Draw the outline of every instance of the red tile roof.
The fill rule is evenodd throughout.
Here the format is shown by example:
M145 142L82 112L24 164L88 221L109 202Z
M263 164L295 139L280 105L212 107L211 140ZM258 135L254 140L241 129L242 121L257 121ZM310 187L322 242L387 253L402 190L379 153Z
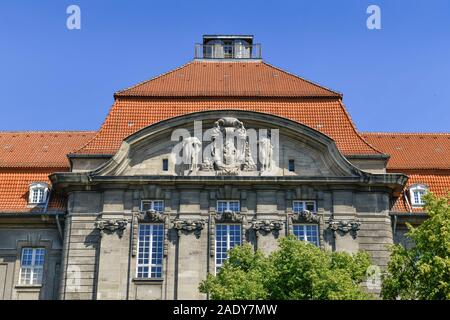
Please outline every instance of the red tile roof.
M124 138L149 125L172 117L194 112L209 110L228 109L250 110L277 115L302 123L320 131L334 139L343 154L381 154L378 150L367 143L358 133L343 105L341 94L284 71L259 60L244 62L194 61L174 70L116 93L116 100L108 116L100 130L93 140L75 153L80 154L114 154Z
M192 61L176 69L116 93L115 97L197 97L201 96L216 97L330 97L341 97L341 94L284 71L259 60L258 61L238 62L203 61Z
M391 157L388 163L388 169L450 169L450 134L428 133L362 133L362 136L371 144L382 151L390 155Z
M69 163L66 155L74 151L94 137L95 132L8 132L0 132L0 168L11 167L19 167L23 168L30 167L69 167Z
M169 99L147 98L117 98L109 114L101 128L93 140L75 153L80 154L114 154L118 149L123 139L143 128L157 122L177 116L200 111L229 109L248 110L273 114L293 120L309 126L329 136L336 141L338 148L345 154L381 154L378 150L371 146L359 135L354 126L340 99L336 98L318 98L314 99L296 98L248 99L231 98L211 99L207 98Z
M45 182L50 184L48 177L52 172L68 171L68 168L49 168L45 169L33 168L26 169L16 168L8 168L6 169L0 169L0 213L3 212L11 213L18 212L22 213L31 212L43 212L46 207L38 207L28 206L29 185L34 182ZM57 211L64 211L66 206L66 199L58 195L56 196L52 193L48 207L48 212Z
M46 208L28 206L28 198L29 184L33 182L45 182L50 184L48 177L51 173L65 171L70 171L69 162L66 155L71 152L79 148L95 135L93 132L0 132L0 212L41 212ZM48 211L62 211L66 208L66 203L65 199L58 195L52 194L48 207Z
M450 190L450 170L404 170L401 172L409 176L409 179L406 186L404 191L407 197L409 197L409 193L408 191L411 185L416 184L423 184L427 186L431 192L438 196L442 196L447 195ZM407 203L404 197L402 196L397 199L391 211L398 212L423 212L423 208L411 208ZM394 172L396 170L389 170L390 172ZM412 201L408 198L410 205Z
M374 146L390 156L387 167L387 172L400 172L410 176L404 191L409 198L408 190L410 186L414 184L423 184L427 185L430 191L439 196L445 195L450 189L450 134L438 133L362 133L362 136ZM394 205L392 211L405 212L423 212L422 208L409 208L404 197L399 197Z

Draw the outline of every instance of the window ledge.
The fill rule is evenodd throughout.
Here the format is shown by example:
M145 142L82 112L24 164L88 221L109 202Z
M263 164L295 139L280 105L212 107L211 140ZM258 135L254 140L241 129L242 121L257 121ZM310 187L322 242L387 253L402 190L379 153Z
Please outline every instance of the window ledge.
M42 284L19 284L15 286L15 289L33 289L40 290L42 288Z
M148 284L157 283L161 283L165 280L162 278L133 278L132 281L137 284Z

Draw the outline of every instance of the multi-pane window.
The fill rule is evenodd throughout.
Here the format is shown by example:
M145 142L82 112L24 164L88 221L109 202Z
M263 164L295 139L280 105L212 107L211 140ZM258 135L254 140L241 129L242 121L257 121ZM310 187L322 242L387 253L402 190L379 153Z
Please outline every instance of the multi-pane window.
M29 185L29 198L28 200L29 204L43 204L46 202L47 198L48 188L48 183L35 182Z
M217 212L221 213L225 211L241 212L240 211L240 202L238 201L220 200L221 201L217 201Z
M293 227L293 232L295 236L296 236L298 240L305 241L309 242L317 246L319 245L319 238L318 225L312 224L294 224Z
M422 206L425 204L423 198L423 197L427 191L428 190L426 186L422 185L414 185L410 187L410 196L412 204L412 205L417 206Z
M156 211L157 212L163 212L164 210L164 201L162 200L143 200L141 204L141 210L143 211L147 211L152 209Z
M316 212L316 203L315 201L311 201L307 200L309 201L293 201L293 212L296 213L303 212L301 211L307 210L311 212Z
M216 227L216 272L219 270L223 263L227 258L227 254L228 250L232 249L232 248L241 244L241 225L235 224L217 224Z
M44 188L34 188L32 191L32 203L42 203L44 198Z
M23 248L21 256L21 263L19 283L23 285L34 285L42 283L43 271L45 255L45 248Z
M137 278L162 278L163 245L164 241L164 228L163 224L140 224L138 232L139 233L138 244L137 273Z

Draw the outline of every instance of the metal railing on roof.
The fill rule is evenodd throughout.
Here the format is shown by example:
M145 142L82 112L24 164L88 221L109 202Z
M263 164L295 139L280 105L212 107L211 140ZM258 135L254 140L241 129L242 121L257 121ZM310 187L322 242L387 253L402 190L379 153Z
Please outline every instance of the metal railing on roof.
M195 45L195 53L194 58L199 59L262 59L261 44L255 44L251 45L234 43L229 45L225 44L214 44L210 45L198 44Z

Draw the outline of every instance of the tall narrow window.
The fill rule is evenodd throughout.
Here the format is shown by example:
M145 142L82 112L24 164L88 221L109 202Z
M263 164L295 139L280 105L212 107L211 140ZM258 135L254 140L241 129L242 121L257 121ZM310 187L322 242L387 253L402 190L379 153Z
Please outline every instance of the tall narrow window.
M295 236L296 236L298 240L305 241L309 242L317 246L319 245L318 226L319 225L307 224L296 224L294 225L293 226L293 232Z
M162 278L163 245L163 233L164 229L163 224L141 224L139 227L138 251L137 268L137 278Z
M163 212L164 210L164 201L162 200L143 200L141 204L141 211L147 211L152 209L156 211L157 212Z
M45 248L23 248L21 256L21 263L19 283L23 285L37 285L42 284L43 270L45 255Z
M295 172L295 162L292 158L290 161L289 159L288 166L288 170L291 172Z
M293 201L293 212L296 213L303 212L301 211L307 210L311 212L316 212L316 203L315 201L307 200L305 201Z
M222 213L225 211L241 212L240 211L240 202L238 201L223 200L219 200L218 202L217 200L217 212Z
M163 159L162 162L162 170L164 171L168 171L168 159Z
M228 257L227 252L231 249L241 244L241 225L233 224L217 224L216 227L216 272L219 270L223 263Z

